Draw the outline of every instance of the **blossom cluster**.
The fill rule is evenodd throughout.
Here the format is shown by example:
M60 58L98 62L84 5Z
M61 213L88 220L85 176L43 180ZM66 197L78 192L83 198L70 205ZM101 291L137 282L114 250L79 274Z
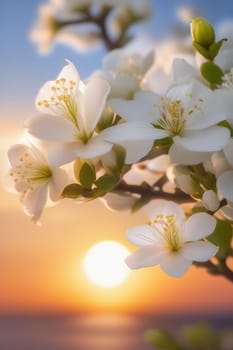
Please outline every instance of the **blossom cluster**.
M135 210L145 207L150 219L149 223L127 230L127 239L141 248L125 260L130 268L139 268L159 264L166 273L175 277L183 276L193 261L204 262L217 254L222 259L229 255L229 246L219 230L220 226L226 223L226 231L230 229L227 241L232 239L231 223L233 219L233 98L233 48L225 46L222 40L216 43L213 28L204 19L198 19L193 24L193 45L199 53L196 57L193 52L185 57L176 58L166 67L162 67L158 57L160 53L153 50L144 54L133 53L123 49L114 49L105 56L102 68L83 81L73 63L68 61L56 78L45 83L41 88L36 98L36 107L39 113L25 123L25 143L12 146L8 152L11 186L19 195L26 214L38 223L45 206L65 198L81 201L99 198L104 201L107 207L118 210L127 209ZM178 204L171 201L172 198L192 203L192 211L186 214Z

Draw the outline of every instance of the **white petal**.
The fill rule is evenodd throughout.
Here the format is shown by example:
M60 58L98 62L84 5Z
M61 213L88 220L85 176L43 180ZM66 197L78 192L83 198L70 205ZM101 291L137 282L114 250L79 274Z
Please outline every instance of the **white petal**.
M76 153L76 157L79 157L87 159L95 158L103 155L109 152L112 148L112 144L108 142L107 142L103 139L101 133L99 136L93 137L89 140L87 144L80 144L77 149Z
M71 62L67 60L68 64L63 68L55 81L51 80L46 82L41 88L36 98L36 106L39 111L46 114L48 113L52 115L63 116L64 118L64 113L60 107L60 106L53 103L51 108L49 107L45 107L43 103L42 104L39 102L46 100L51 103L51 98L53 97L54 93L53 88L56 87L56 80L59 79L63 78L67 81L64 82L64 88L67 88L68 93L70 90L70 81L76 82L73 90L72 93L76 94L74 93L78 90L80 80L79 75L75 67Z
M134 244L141 247L154 244L156 240L155 241L155 236L154 236L150 226L148 225L142 225L140 226L134 227L127 230L126 232L126 236L129 241Z
M107 79L111 87L109 98L118 98L127 99L131 98L135 91L139 90L139 79L134 76L127 73L119 72L116 74L105 74L106 79Z
M110 87L107 81L103 79L97 77L93 77L87 84L84 91L80 96L79 103L79 109L80 107L78 118L82 119L84 127L87 133L91 133L94 129L101 116L103 110L106 103L107 96L110 90Z
M200 130L185 131L182 136L176 136L173 138L174 142L178 144L191 151L204 152L211 152L221 150L226 144L230 137L230 133L228 129L224 127L218 126L213 126L206 129Z
M80 79L79 74L76 68L72 62L68 60L66 60L68 64L65 66L63 68L59 74L57 78L58 79L65 78L68 82L70 81L74 81L78 87Z
M217 187L219 190L222 196L226 199L233 202L233 170L230 170L225 172L217 178Z
M79 145L79 143L77 142L71 142L69 143L55 143L49 146L48 151L48 156L49 164L54 167L58 167L65 164L69 163L77 158L76 152Z
M110 151L113 145L107 142L106 142L100 137L97 137L90 139L88 143L84 144L80 142L61 143L61 144L57 143L49 147L48 152L48 156L49 162L52 166L57 167L70 162L79 157L87 159L95 158L104 154Z
M107 54L106 54L103 60L103 66L104 70L112 70L114 71L117 67L121 61L122 60L125 58L125 55L122 50L118 49L116 49L111 51Z
M126 152L125 161L126 164L130 164L138 162L140 160L149 153L150 150L152 149L154 142L153 140L145 140L141 141L135 140L137 141L134 140L130 141L125 141L120 143L120 145L124 148Z
M203 238L209 235L214 231L216 224L216 219L212 216L206 213L197 213L188 218L188 219L185 223L184 229L183 236L184 241L195 241Z
M224 150L225 158L226 156L227 160L232 167L233 167L233 139L230 139L230 140L225 147Z
M159 200L153 200L155 201L151 201L148 205L144 207L145 212L148 214L151 220L154 220L155 216L161 214L167 215L174 214L176 218L177 221L182 221L185 217L184 211L183 210L180 205L176 203L171 201Z
M106 140L110 142L117 143L121 144L121 142L130 141L154 140L163 138L167 136L166 132L162 130L154 128L153 126L147 123L139 122L128 122L116 125L106 129L101 133L102 137Z
M26 127L28 128L28 132L34 136L38 138L50 141L70 142L75 140L75 136L77 133L77 129L73 123L65 119L59 117L48 115L40 115L33 118L28 121Z
M214 256L217 252L218 251L218 247L213 244L209 242L199 241L195 242L193 242L185 243L183 247L179 250L179 253L185 258L192 261L198 261L203 262L208 260Z
M206 209L207 208L209 210L214 212L215 211L219 208L219 204L220 204L217 194L212 190L209 190L205 191L202 197L202 201Z
M135 94L134 100L113 99L109 100L109 104L113 111L120 115L123 118L128 121L143 121L151 123L157 121L159 118L159 113L158 109L153 106L160 101L160 96L157 95L151 92L142 92L142 91Z
M187 130L198 130L206 128L215 125L219 122L226 119L226 105L229 104L228 97L221 89L213 91L207 89L207 91L203 91L203 93L197 91L196 95L196 99L193 98L191 99L189 109L194 111L188 117L186 126ZM193 108L195 104L199 108Z
M162 251L157 250L156 247L149 245L151 246L145 246L141 248L130 256L125 259L125 261L129 268L134 269L153 266L159 264L161 260L164 255L164 252Z
M211 154L210 152L194 152L185 148L181 145L177 143L171 146L169 150L169 154L172 163L178 163L184 165L193 165L198 164L210 158Z
M188 270L192 263L190 260L188 260L181 255L180 255L177 253L170 253L164 257L160 263L161 268L164 272L173 277L180 277L185 274L187 270Z
M62 169L58 168L54 168L52 171L52 181L50 181L49 186L49 195L51 200L54 201L58 200L66 184L67 186L68 182L68 176L66 172Z
M48 185L46 184L42 184L44 185L39 186L34 190L27 193L22 202L24 206L25 213L31 217L34 222L38 222L39 219L42 213L42 212L47 200L47 195Z
M8 158L10 163L12 167L14 167L19 164L19 160L24 153L28 151L30 151L29 147L25 145L21 144L17 144L12 146L11 146L8 151Z
M187 80L196 76L198 76L198 71L189 63L184 59L179 58L175 58L173 62L173 76L175 81L180 81L184 79L184 78L187 79Z

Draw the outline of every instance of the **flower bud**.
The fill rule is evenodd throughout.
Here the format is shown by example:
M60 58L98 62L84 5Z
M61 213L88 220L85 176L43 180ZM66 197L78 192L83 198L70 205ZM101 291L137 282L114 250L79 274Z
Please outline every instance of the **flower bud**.
M205 19L201 17L196 17L198 18L193 19L191 23L191 32L193 40L200 45L206 47L208 47L215 42L215 34L214 29L210 23Z

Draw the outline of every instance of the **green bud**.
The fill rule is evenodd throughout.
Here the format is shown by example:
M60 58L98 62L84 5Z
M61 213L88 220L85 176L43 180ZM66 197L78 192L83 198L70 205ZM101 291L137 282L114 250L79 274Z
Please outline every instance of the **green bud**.
M201 67L201 72L203 77L212 84L219 84L222 82L223 72L220 67L211 61L206 61L208 62L203 63Z
M200 45L208 48L210 45L214 43L215 39L215 33L214 29L210 23L205 19L201 17L196 17L198 18L193 19L191 23L191 31L192 37L194 42L198 43Z

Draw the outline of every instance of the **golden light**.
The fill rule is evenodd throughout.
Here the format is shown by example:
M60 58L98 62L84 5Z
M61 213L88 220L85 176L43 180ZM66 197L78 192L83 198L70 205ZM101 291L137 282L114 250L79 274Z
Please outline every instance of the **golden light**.
M129 270L124 261L124 259L130 254L126 247L119 243L114 241L103 241L94 245L88 252L85 258L84 263L84 268L87 276L89 280L95 284L105 288L112 287L116 286L122 283L128 277Z

